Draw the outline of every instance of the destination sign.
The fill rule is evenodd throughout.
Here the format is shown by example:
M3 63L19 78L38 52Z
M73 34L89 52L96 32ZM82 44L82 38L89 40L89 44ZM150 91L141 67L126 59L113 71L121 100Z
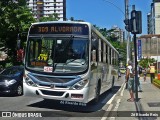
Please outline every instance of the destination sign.
M67 23L50 23L48 24L36 24L32 26L29 33L32 34L75 34L84 35L88 35L89 31L88 25L84 24L77 24L71 23L73 24Z

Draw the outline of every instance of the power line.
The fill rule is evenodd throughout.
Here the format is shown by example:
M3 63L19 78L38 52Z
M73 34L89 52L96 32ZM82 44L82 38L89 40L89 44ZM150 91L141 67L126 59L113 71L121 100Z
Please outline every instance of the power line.
M105 0L102 0L111 4L115 7L125 16L125 14L123 10L113 3L109 1Z

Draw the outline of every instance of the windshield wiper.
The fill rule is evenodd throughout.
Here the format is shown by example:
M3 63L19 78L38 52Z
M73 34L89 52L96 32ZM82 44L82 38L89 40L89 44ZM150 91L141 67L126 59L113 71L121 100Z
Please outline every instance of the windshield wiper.
M70 63L76 60L77 59L71 59L67 60L68 61L64 64L67 65L69 63Z
M77 63L81 63L81 65L83 65L87 62L83 59L69 59L71 60L67 60L67 62L63 65L66 65L75 61L75 65Z

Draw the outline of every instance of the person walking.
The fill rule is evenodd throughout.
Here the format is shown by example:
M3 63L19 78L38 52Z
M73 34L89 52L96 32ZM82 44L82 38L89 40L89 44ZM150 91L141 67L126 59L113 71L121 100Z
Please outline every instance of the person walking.
M142 89L140 81L140 74L142 73L142 69L141 66L138 65L137 69L138 73L138 91L141 92L142 92Z
M125 78L126 78L127 70L128 64L126 64L126 65ZM124 89L128 89L128 81L126 80L126 88Z
M146 80L147 72L145 67L144 71L143 76L144 74L144 83Z
M128 64L126 74L126 83L128 83L128 89L130 94L130 98L126 101L130 102L134 102L134 91L133 93L134 89L134 73L132 63L131 61L128 61Z
M150 78L152 84L154 77L155 79L155 67L152 62L151 65L149 66Z

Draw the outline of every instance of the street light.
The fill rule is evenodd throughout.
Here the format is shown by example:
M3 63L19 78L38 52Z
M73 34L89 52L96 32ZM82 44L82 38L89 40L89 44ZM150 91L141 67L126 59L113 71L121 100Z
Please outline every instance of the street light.
M157 75L159 70L158 61L158 40L157 36L154 36L150 39L156 39L157 47L156 45L157 51Z

